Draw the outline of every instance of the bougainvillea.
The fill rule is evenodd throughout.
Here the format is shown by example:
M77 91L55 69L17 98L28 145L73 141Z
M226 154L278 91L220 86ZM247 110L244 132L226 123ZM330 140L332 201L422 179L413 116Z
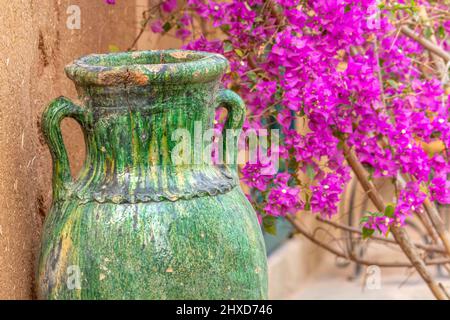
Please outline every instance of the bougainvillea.
M439 75L438 65L433 64L429 53L416 41L399 32L400 23L409 23L417 33L426 38L435 37L438 46L448 50L446 38L450 29L450 23L444 19L449 7L417 1L376 2L372 0L322 0L306 1L284 0L234 0L228 1L194 0L181 1L169 0L161 2L160 16L155 18L151 25L153 32L174 34L185 42L187 49L218 52L226 56L232 65L224 80L226 85L243 96L249 112L244 128L279 127L282 137L278 151L281 165L278 173L273 175L261 174L263 163L249 164L241 169L242 179L251 189L251 198L262 217L279 216L307 209L328 218L337 212L337 204L350 176L350 170L345 161L343 150L344 143L352 148L374 178L385 177L396 183L400 177L408 182L398 189L393 212L373 214L364 220L364 228L386 233L392 224L404 224L406 218L414 212L420 212L420 207L425 198L444 203L450 203L449 167L447 150L450 140L448 93L445 86L446 78ZM432 11L434 25L427 28L417 22L419 5ZM306 130L298 130L298 123L307 120ZM433 143L439 145L430 152L426 147ZM213 28L204 27L209 23Z

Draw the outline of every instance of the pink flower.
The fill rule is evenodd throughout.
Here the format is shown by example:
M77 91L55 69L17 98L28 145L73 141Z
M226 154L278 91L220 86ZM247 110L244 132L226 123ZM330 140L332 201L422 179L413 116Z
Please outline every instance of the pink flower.
M243 175L242 180L249 186L255 188L260 191L263 191L267 189L269 183L272 178L271 176L264 174L264 170L270 165L268 164L266 165L259 163L255 164L246 164L242 170Z
M185 26L189 26L191 22L191 17L186 13L184 13L182 17L179 20L180 23Z
M371 215L368 217L368 221L364 224L365 229L377 230L381 233L385 235L386 235L388 231L390 226L394 221L394 219L392 218L381 215Z
M150 27L152 31L152 32L157 33L161 33L165 30L163 28L162 21L160 20L156 20L156 21L152 23Z
M338 202L343 189L343 184L341 179L338 175L328 174L317 186L313 186L312 189L313 194L310 201L311 203L311 211L319 213L324 217L330 217L337 212L337 202Z
M274 183L275 187L271 188L267 199L267 203L264 209L266 213L275 216L284 216L288 214L294 214L303 209L304 205L299 197L300 189L297 187L290 187L288 183L290 179L290 175L287 173L281 173L275 178Z
M181 28L176 31L176 37L182 39L182 40L186 40L191 34L191 31L185 28Z
M450 181L447 180L446 177L440 176L438 176L431 181L430 189L431 195L432 200L438 201L439 203L444 204L450 204Z
M396 206L394 216L396 221L399 225L403 225L406 217L411 216L415 212L422 212L421 206L427 195L421 191L418 182L408 182L404 189L400 191L399 199Z

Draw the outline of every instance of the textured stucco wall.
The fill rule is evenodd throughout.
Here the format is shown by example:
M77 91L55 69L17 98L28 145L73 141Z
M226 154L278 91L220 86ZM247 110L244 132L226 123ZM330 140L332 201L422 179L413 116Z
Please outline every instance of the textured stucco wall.
M34 266L42 222L51 200L51 162L50 155L40 133L40 115L50 100L60 95L76 98L76 93L72 84L64 75L63 67L72 60L82 55L94 52L106 52L114 47L124 50L130 45L135 35L137 23L135 2L131 0L119 1L116 6L108 6L101 0L0 0L0 154L0 299L27 299L33 297L33 284ZM78 170L84 158L82 135L74 122L67 120L63 124L63 133L71 159L72 170ZM81 10L81 29L69 30L66 25L68 15L66 11L69 5L78 5Z

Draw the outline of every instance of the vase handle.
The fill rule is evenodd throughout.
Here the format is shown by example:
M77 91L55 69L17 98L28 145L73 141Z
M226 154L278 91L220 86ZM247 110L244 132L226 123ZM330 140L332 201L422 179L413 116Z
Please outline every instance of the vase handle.
M63 119L69 117L77 121L80 125L86 137L86 110L75 104L67 98L63 97L59 97L51 102L44 112L42 120L42 131L51 152L53 163L53 201L60 200L69 184L73 182L73 179L71 175L67 153L62 136L60 125Z
M236 171L237 167L238 141L246 113L245 103L240 96L231 90L227 89L220 89L216 101L217 105L225 107L228 113L224 128L224 140L223 147L224 163L235 171ZM226 145L229 146L232 141L232 150L227 151Z

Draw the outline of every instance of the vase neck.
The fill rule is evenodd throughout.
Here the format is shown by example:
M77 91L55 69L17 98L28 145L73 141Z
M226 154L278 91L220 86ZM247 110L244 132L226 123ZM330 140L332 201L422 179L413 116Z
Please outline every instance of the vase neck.
M159 198L172 200L199 194L215 193L229 190L236 185L235 176L226 166L215 166L205 155L206 145L211 143L205 140L205 134L212 130L216 107L215 102L217 87L217 82L190 85L174 85L158 87L135 88L128 90L122 88L110 89L102 88L84 90L82 97L88 110L92 116L88 130L86 130L87 154L85 165L76 184L74 194L84 199L121 199L127 202L140 201Z
M118 169L124 167L145 166L177 166L179 162L173 161L171 151L178 148L182 142L190 144L190 154L185 155L187 159L196 157L193 153L198 146L198 139L213 128L213 124L215 113L215 101L218 85L217 81L210 83L156 86L148 87L135 87L127 89L122 87L104 88L88 88L84 90L83 99L87 107L93 115L91 129L88 134L88 153L92 156L92 160L103 162L114 162Z

